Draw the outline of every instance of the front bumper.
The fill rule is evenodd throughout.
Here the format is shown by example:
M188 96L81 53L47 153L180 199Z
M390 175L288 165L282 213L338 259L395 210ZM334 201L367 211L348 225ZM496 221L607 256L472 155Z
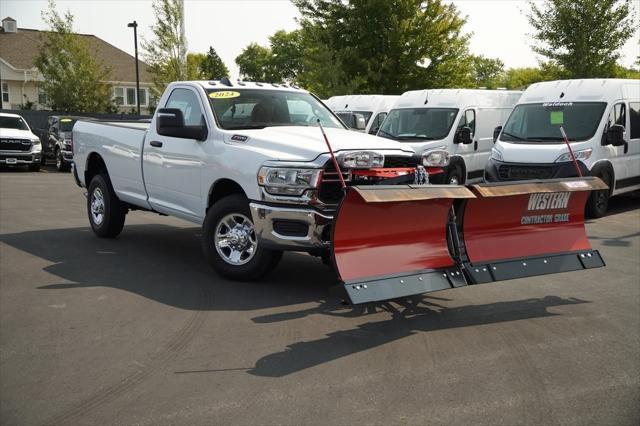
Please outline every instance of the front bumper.
M489 182L512 181L522 180L541 179L553 179L573 177L577 177L578 175L573 162L549 163L515 163L498 161L492 158L486 163L484 174L484 181ZM583 176L590 176L589 170L585 164L578 160L577 162Z
M73 161L73 152L70 150L61 150L62 158L65 163L69 163Z
M0 151L0 164L13 165L23 165L40 164L42 160L42 151L32 152L6 151Z
M331 226L333 222L333 212L319 212L311 208L264 204L259 202L251 202L250 207L256 235L260 243L269 248L273 249L297 251L321 251L330 247Z

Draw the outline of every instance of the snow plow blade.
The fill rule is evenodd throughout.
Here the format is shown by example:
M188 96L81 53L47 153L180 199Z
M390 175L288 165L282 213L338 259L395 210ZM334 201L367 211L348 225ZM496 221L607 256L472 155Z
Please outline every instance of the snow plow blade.
M384 300L475 284L605 266L599 252L591 249L584 227L584 207L591 191L608 188L600 179L591 177L552 181L535 181L463 186L441 185L415 186L407 185L350 187L336 212L332 234L332 259L348 297L354 304Z
M585 177L572 179L472 185L470 189L477 197L459 206L457 216L463 219L459 223L460 237L464 242L464 252L461 261L470 284L482 283L606 266L598 251L591 248L584 225L584 210L591 191L607 189L607 185L599 178Z
M389 299L450 288L465 282L461 270L451 256L448 244L447 225L454 200L476 197L465 186L437 185L420 186L402 185L387 186L374 186L350 187L341 203L334 220L332 240L334 265L350 299L353 304Z

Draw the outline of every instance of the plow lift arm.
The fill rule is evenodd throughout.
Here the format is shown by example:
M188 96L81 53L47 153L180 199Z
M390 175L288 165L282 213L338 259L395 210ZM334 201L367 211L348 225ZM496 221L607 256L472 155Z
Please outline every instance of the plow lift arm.
M584 225L584 208L591 191L606 189L607 185L598 178L584 177L571 179L484 184L465 186L439 185L414 186L408 185L349 187L336 213L332 234L332 260L349 299L355 304L395 298L475 284L600 267L605 265L598 251L591 248Z

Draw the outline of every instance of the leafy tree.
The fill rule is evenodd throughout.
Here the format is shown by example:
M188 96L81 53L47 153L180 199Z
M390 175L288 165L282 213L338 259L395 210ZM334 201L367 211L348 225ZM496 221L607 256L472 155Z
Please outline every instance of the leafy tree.
M202 70L202 64L206 59L206 55L202 53L187 53L187 80L197 80L208 79L205 75Z
M273 83L278 82L276 77L272 71L272 54L270 49L259 45L256 43L251 43L236 57L235 61L239 68L240 76L246 80Z
M180 28L183 18L180 0L155 0L152 5L156 18L156 23L151 28L155 38L151 40L143 39L142 45L145 60L149 67L154 85L153 91L155 96L159 97L170 82L187 79L187 64L183 63L183 56L187 49L186 39L182 36Z
M472 58L473 77L476 87L484 87L488 89L494 89L500 86L500 82L504 71L504 64L499 58L487 58L481 55L475 56L475 54Z
M611 77L615 75L617 61L620 57L620 49L635 32L634 19L631 0L546 0L541 4L537 4L532 0L528 0L529 7L528 18L534 32L533 36L539 42L532 47L534 51L555 62L565 70L568 77L577 78Z
M218 80L224 77L229 76L229 71L228 69L213 47L210 46L208 51L204 59L200 64L200 71L204 79Z
M455 5L438 0L354 0L347 2L340 0L292 0L302 15L301 21L304 52L302 72L297 76L307 87L324 97L339 93L345 86L358 93L398 94L408 90L421 88L469 86L473 84L470 77L471 63L468 47L469 35L462 33L466 19L460 15Z
M42 17L49 27L49 31L43 34L38 55L35 60L35 65L43 76L43 80L39 85L49 101L49 105L53 110L62 111L85 112L102 112L114 110L111 87L104 82L109 80L110 70L97 60L91 51L87 42L73 32L73 16L68 10L63 17L57 12L55 2L50 0L47 9L42 12Z
M271 57L269 63L271 71L273 76L281 81L293 82L301 71L303 62L303 45L302 32L299 30L288 32L282 30L276 32L269 38L270 44Z

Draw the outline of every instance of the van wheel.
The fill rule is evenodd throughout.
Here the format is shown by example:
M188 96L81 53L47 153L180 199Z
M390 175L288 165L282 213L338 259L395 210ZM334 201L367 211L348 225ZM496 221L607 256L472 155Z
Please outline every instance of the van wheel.
M205 256L215 271L221 275L232 280L247 281L259 279L276 267L282 256L282 251L270 250L261 246L258 241L254 228L247 198L240 194L236 194L225 197L214 204L208 211L203 226L203 234L202 245Z
M445 184L456 185L460 185L464 183L464 180L462 176L462 171L459 165L455 164L450 166L449 170L446 175Z
M120 234L123 228L127 211L126 205L119 200L116 195L106 174L100 174L93 177L89 186L87 198L87 208L90 224L94 232L98 237L105 238L113 238Z
M592 218L599 218L604 216L607 210L611 191L612 191L611 186L612 185L610 173L605 170L600 173L598 177L610 187L609 189L598 191L593 191L587 201L586 210L587 215Z
M56 167L57 171L61 172L65 172L69 169L68 165L64 161L62 153L60 149L56 149L55 154L56 163Z

